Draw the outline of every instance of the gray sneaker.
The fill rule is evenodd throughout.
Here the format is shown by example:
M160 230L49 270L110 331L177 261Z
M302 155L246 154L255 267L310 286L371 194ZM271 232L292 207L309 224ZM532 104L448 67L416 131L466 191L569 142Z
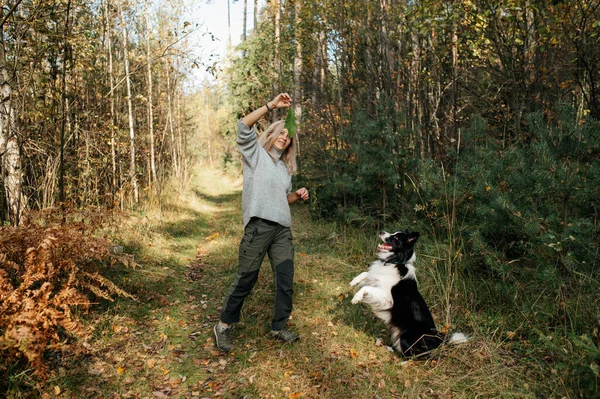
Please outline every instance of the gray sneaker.
M299 339L299 335L295 333L290 331L286 328L284 327L283 329L279 330L272 330L271 332L271 336L279 340L287 343L296 341Z
M213 329L215 338L216 346L223 351L228 352L232 349L232 341L230 335L230 328L226 327L219 327L219 324L216 324Z

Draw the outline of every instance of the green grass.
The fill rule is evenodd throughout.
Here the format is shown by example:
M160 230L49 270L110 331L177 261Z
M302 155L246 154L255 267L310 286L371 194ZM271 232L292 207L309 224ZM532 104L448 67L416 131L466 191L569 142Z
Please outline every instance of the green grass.
M216 351L212 338L212 326L217 322L223 295L233 278L237 260L237 247L242 235L241 208L241 183L212 170L201 170L190 193L164 203L161 211L150 210L124 221L116 234L125 248L135 254L136 269L114 270L111 278L136 297L135 301L124 299L102 305L85 317L88 330L84 342L87 351L80 353L65 353L57 363L52 377L29 392L15 393L11 397L112 398L408 398L559 398L580 396L564 381L558 365L550 365L539 355L544 349L532 347L534 341L503 330L509 316L500 309L473 310L464 291L466 282L458 281L449 288L443 249L426 237L420 241L419 256L416 264L422 291L429 303L440 328L448 321L450 330L465 332L473 336L465 345L443 347L424 359L407 360L387 351L388 336L384 325L374 317L366 306L349 304L353 294L347 283L371 262L377 238L375 232L346 228L310 219L306 205L293 205L296 258L294 310L290 325L301 334L301 340L291 346L271 340L267 334L272 311L273 287L270 265L265 260L257 285L245 304L241 321L232 332L235 348L229 355Z

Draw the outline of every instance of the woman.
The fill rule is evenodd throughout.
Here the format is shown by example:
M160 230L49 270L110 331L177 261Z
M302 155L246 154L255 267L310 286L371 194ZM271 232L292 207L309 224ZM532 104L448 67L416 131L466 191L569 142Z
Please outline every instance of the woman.
M217 348L227 352L231 350L230 325L239 321L241 308L245 299L250 293L257 280L260 266L267 253L273 270L276 291L275 296L274 314L271 326L271 336L285 342L293 342L299 338L297 334L287 330L286 325L292 310L293 277L294 273L294 249L292 244L290 204L310 198L306 187L292 193L291 176L297 173L296 155L297 151L296 139L289 136L283 120L274 123L258 138L253 125L272 109L290 107L291 99L287 93L281 93L270 102L241 119L238 123L237 147L243 157L243 173L244 179L242 201L243 220L245 228L244 235L239 247L239 263L235 278L225 298L219 322L214 328L214 332Z

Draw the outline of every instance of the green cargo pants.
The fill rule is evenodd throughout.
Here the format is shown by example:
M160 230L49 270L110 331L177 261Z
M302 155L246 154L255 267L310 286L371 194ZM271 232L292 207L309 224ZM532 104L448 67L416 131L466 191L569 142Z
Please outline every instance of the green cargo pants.
M244 235L239 247L239 262L235 278L226 295L221 315L221 321L228 324L239 322L241 309L245 299L250 293L258 278L260 267L266 254L268 254L273 271L275 287L274 315L271 325L271 330L278 330L283 328L288 320L292 310L293 279L294 273L294 249L292 243L292 236L290 228L285 227L273 222L258 218L252 218L245 228Z

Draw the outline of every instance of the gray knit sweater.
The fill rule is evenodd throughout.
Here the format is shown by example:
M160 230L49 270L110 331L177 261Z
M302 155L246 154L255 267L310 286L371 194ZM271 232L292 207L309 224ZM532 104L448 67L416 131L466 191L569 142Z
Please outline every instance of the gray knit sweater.
M286 227L291 227L291 217L290 208L286 196L292 191L291 177L288 173L286 165L281 159L275 162L266 150L258 143L255 129L247 126L239 119L238 129L237 147L243 158L243 174L244 178L242 200L243 221L245 227L252 217L258 217L278 223Z

